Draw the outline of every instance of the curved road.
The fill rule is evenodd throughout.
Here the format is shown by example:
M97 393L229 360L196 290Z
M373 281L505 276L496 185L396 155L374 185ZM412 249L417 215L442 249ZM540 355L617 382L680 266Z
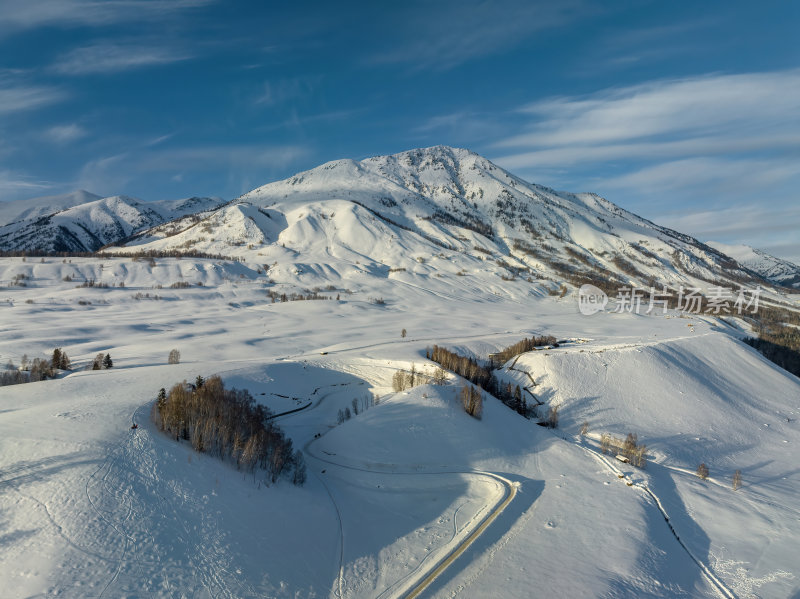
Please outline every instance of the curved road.
M392 586L403 584L401 589L392 591L391 585L386 590L399 599L412 599L419 596L429 585L449 567L470 547L514 499L519 485L505 478L490 472L471 470L421 472L417 471L390 471L370 469L336 462L328 456L323 457L311 451L311 445L322 437L317 437L307 440L302 450L313 459L341 468L377 474L392 475L419 475L460 474L486 477L500 483L504 490L503 496L492 508L458 544L450 549L434 563L429 565L410 580L402 580L395 582ZM317 402L312 402L300 408L276 416L290 417L309 408L313 409L320 405L331 393L321 396ZM338 589L338 597L342 598L343 545L340 549L340 570L337 583ZM338 507L326 484L322 481L333 503L339 520L341 539L342 544L344 533Z

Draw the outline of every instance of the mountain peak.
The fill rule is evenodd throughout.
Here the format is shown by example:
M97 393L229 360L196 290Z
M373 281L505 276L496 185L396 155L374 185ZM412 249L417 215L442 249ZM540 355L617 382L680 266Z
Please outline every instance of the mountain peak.
M757 275L692 237L672 231L637 216L596 195L559 192L520 179L468 149L439 145L359 160L345 159L333 161L250 191L230 204L252 204L252 209L219 214L196 224L186 222L179 235L170 236L165 229L143 233L136 241L137 249L172 250L189 247L208 254L237 256L266 263L285 260L288 251L295 252L292 259L316 264L311 270L343 271L357 260L411 270L408 261L455 252L449 258L463 270L475 265L501 271L508 281L525 273L525 280L578 283L592 281L609 289L625 285L650 286L657 282L676 287L704 280L751 280ZM297 266L298 273L311 267Z

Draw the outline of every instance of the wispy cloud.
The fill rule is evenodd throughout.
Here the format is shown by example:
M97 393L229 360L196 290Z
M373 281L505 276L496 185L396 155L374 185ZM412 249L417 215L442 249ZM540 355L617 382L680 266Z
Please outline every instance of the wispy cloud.
M70 124L54 126L45 131L45 136L48 140L57 144L68 144L84 137L88 135L88 132L82 127L76 123L70 123Z
M316 86L319 82L319 78L297 77L264 82L261 87L260 91L253 100L254 105L269 106L277 106L293 100L310 97L313 93Z
M100 42L92 45L74 49L63 56L53 65L53 69L60 74L69 75L85 75L110 73L151 66L162 65L182 61L191 58L191 53L171 47L133 43Z
M28 85L20 83L16 83L9 78L0 75L0 114L6 114L35 109L61 101L66 97L66 93L61 89L49 86L37 85Z
M36 193L51 187L49 183L33 180L30 178L8 170L0 171L0 200L13 199L17 199L20 194Z
M702 191L726 192L731 191L743 192L769 189L784 182L800 176L800 161L795 157L788 156L766 160L753 158L728 159L698 157L659 163L617 176L605 178L603 184L606 188L617 189L641 190L647 188L654 189L660 194L678 189L694 188L695 192Z
M272 145L254 144L220 145L211 144L188 147L167 148L147 146L134 150L91 160L82 167L76 183L77 187L118 193L130 183L145 178L164 176L174 181L182 179L189 173L196 175L211 173L227 179L224 184L235 188L234 194L250 190L250 181L254 181L253 187L267 182L267 173L285 168L308 156L310 152L307 147L296 145Z
M584 173L583 185L591 183L594 189L625 189L647 196L682 189L697 195L697 191L720 191L737 185L751 189L756 185L773 185L800 177L798 149L800 142L800 70L731 75L717 74L677 80L653 81L634 86L601 91L587 96L552 98L521 107L518 113L522 132L500 139L492 147L504 153L494 159L504 167L519 170L572 169L574 173ZM582 175L573 173L572 183Z
M691 234L699 239L716 241L735 244L744 243L800 264L800 240L797 236L797 232L800 227L800 206L764 210L763 207L750 205L725 208L714 210L690 210L679 212L667 212L657 215L657 223Z
M0 35L47 26L67 27L84 26L100 27L125 22L137 22L154 20L189 9L209 4L212 0L38 0L34 2L27 0L4 0L0 12Z
M392 42L393 49L371 56L367 62L373 64L407 64L417 68L446 70L480 56L486 56L509 48L539 32L560 27L598 11L591 4L580 0L566 0L557 2L505 0L490 2L470 0L451 0L437 3L404 3L401 10L392 19L392 28L402 36L399 41L389 34L386 39Z
M477 144L494 141L500 132L508 129L507 114L495 112L489 113L470 110L461 110L455 112L436 115L428 118L410 130L410 139L412 144L428 144L432 141L437 144L443 143L473 147Z
M602 90L588 95L552 98L522 106L517 112L518 132L495 141L493 161L528 177L535 175L541 183L570 189L597 191L647 217L705 239L767 246L769 232L776 233L789 224L784 236L800 231L800 215L793 213L776 218L757 219L754 214L776 214L796 201L796 190L800 185L800 69L759 73L715 74L680 79L652 81L633 86ZM661 218L669 206L683 217ZM768 198L771 208L747 208ZM772 242L792 243L778 235ZM714 227L702 224L706 218Z
M630 87L608 90L586 97L555 98L530 104L521 108L520 112L533 120L528 131L499 141L497 147L588 147L663 136L669 139L695 137L707 138L709 134L733 138L739 135L763 135L765 130L785 132L787 123L800 131L797 115L800 108L800 70L732 75L716 75L678 80L656 81Z

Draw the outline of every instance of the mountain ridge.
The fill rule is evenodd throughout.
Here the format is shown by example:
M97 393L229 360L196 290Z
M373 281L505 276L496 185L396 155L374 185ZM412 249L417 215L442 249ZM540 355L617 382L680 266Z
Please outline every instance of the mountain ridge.
M191 198L179 200L146 202L124 195L101 198L87 192L80 191L64 196L53 196L57 199L65 198L61 206L44 204L32 209L23 218L0 225L0 251L93 252L110 243L117 243L135 233L188 214L194 214L218 207L223 202L212 198ZM73 197L76 201L85 198L90 200L72 204Z
M299 252L309 244L287 227L295 223L308 236L322 235L332 244L340 243L379 265L399 258L358 244L359 231L369 219L378 218L386 228L364 234L364 240L386 235L428 255L444 249L482 259L492 254L505 276L577 284L583 279L612 287L633 284L641 287L695 285L698 281L756 285L800 285L784 262L772 257L770 269L755 261L737 261L716 247L641 217L596 194L563 192L521 179L471 150L439 145L359 160L343 159L330 161L282 180L264 184L228 202L209 198L148 202L125 196L98 197L80 191L61 201L67 207L45 215L43 207L19 221L0 226L0 250L15 251L91 252L107 247L115 252L197 252L260 261L259 255L283 253L261 247L279 244ZM363 213L326 230L323 206L342 200L363 209ZM286 224L286 236L257 212L264 211ZM85 194L91 201L70 205L79 199L75 194ZM344 239L346 227L350 227L353 239ZM314 216L302 211L303 206L313 207ZM256 220L266 228L256 233Z
M113 252L194 250L209 254L238 256L248 261L313 261L317 266L343 252L361 256L375 265L409 269L410 261L381 246L376 240L383 235L425 258L445 250L459 254L452 259L463 269L474 268L476 258L487 268L496 268L501 277L572 284L607 281L612 286L695 286L699 281L737 285L771 285L761 275L693 237L656 224L591 193L567 193L524 181L470 150L439 146L358 160L347 159L331 161L288 178L255 188L196 222L186 219L137 233L122 247L111 248ZM260 236L245 232L244 221L259 222L258 211L267 211L272 222ZM327 244L321 255L309 251L314 239ZM278 231L274 224L283 218L286 227ZM380 232L368 222L380 220ZM287 248L297 254L287 257Z

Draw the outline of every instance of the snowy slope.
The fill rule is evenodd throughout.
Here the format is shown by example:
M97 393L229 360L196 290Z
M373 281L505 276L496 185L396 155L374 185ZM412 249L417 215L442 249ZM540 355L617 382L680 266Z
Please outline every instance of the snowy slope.
M0 260L0 363L65 348L76 369L53 381L0 388L0 596L59 596L399 597L456 548L504 498L502 478L515 486L516 495L484 532L425 589L429 597L529 597L535 595L643 597L788 597L800 591L796 497L800 484L793 461L800 383L730 336L730 328L715 320L578 313L574 299L532 296L488 270L437 277L429 261L403 273L371 275L363 259L346 273L315 272L316 281L329 280L340 300L272 303L264 292L276 288L254 264L214 260L95 258ZM308 406L278 421L306 456L310 478L302 489L283 481L273 486L158 434L147 417L157 388L219 372L230 386L245 388L277 413ZM561 407L561 428L551 433L487 397L482 421L471 419L457 406L458 381L392 394L391 377L398 368L432 372L424 350L434 342L481 358L532 333L575 339L557 350L529 352L500 376L527 385L532 375L540 402ZM600 432L622 435L632 431L649 447L646 470L631 469L596 451ZM337 427L337 412L367 394L381 398L377 405ZM82 370L98 352L111 352L116 367L102 372ZM222 224L246 231L253 219L277 220L254 209ZM304 261L322 265L328 246L310 239ZM712 477L702 482L691 473L700 461L708 463ZM266 240L295 231L289 223L278 222ZM734 469L742 469L744 486L734 493L729 482ZM165 365L170 348L181 350L181 365ZM661 503L684 546L674 537L654 498ZM91 277L110 287L75 288ZM7 285L18 274L26 274L27 287ZM589 421L589 436L577 435L582 421ZM374 295L386 298L386 306L369 302Z
M769 280L782 285L800 288L800 266L793 263L773 256L763 251L746 245L732 245L713 242L707 244L733 258L742 265L759 274Z
M547 261L575 259L578 274L603 265L621 278L620 255L649 277L688 281L750 275L714 249L636 217L595 196L562 194L520 181L463 149L434 148L357 162L338 161L260 189L216 210L184 216L134 234L116 253L156 250L154 256L0 258L0 365L65 349L75 367L50 381L0 388L0 597L261 597L400 598L426 585L419 597L689 597L782 598L800 595L799 479L796 466L800 383L738 340L747 324L731 319L610 313L581 316L574 294L549 295L567 276ZM304 454L310 476L303 488L242 471L160 434L148 416L159 388L216 373L281 415L275 420ZM561 427L547 430L487 396L481 421L464 414L457 399L463 381L449 373L446 384L392 392L392 376L399 370L433 373L425 351L435 343L480 359L531 335L556 335L562 347L530 352L506 364L499 377L522 388L541 414L558 405ZM647 445L647 468L638 470L598 451L600 435L630 433ZM137 206L123 199L97 206L96 223L120 214L122 231L135 230ZM340 423L338 414L369 397L375 405ZM98 352L111 353L114 369L86 370ZM238 259L160 257L192 250ZM329 299L280 302L299 292ZM703 482L692 473L704 461L712 474ZM732 473L742 470L743 488L731 489ZM172 348L181 352L181 364L166 364Z
M459 270L473 270L478 259L502 277L548 282L540 290L592 280L614 288L632 283L645 287L659 282L673 287L721 282L731 286L769 284L754 272L744 269L720 252L688 236L660 227L592 194L570 194L527 183L467 150L439 146L359 161L343 160L331 162L281 181L259 187L220 209L217 216L198 222L186 219L147 231L127 242L130 251L153 250L178 252L189 248L217 255L239 256L250 262L281 263L307 254L310 246L326 246L327 265L339 271L359 257L377 266L409 269L408 258L428 259L444 254ZM231 222L239 217L252 220L249 232ZM265 210L269 221L255 215L255 209ZM259 223L268 225L261 233L254 232Z
M0 225L4 225L21 220L33 219L67 209L77 205L98 200L102 197L83 190L78 190L68 194L50 196L7 202L0 202Z
M222 202L208 198L193 198L176 201L144 202L125 196L114 196L79 203L60 210L44 213L55 205L37 208L24 218L0 227L0 249L8 251L39 250L55 252L90 252L110 243L118 242L137 232L180 217L205 211L216 207ZM84 198L79 192L69 197L76 200Z

